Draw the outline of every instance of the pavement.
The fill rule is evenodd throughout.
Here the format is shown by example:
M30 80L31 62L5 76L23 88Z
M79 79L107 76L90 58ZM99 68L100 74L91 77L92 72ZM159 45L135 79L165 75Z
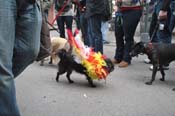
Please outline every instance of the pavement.
M141 56L133 58L130 66L126 68L120 68L116 65L114 70L108 77L106 81L94 81L97 86L96 88L90 88L87 81L83 75L77 74L75 71L71 76L75 83L69 84L64 74L60 77L60 81L58 84L55 80L57 69L57 65L49 65L46 60L45 66L40 66L38 62L36 62L29 66L15 81L16 83L17 99L22 116L175 116L175 92L171 89L175 87L175 74L174 61L170 65L170 69L166 71L165 82L158 81L161 76L159 72L157 73L156 78L152 85L143 84L151 78L151 74L152 72L148 69L150 65L142 63L146 56L141 54ZM110 44L104 44L104 54L110 58L113 58L115 51L115 41L114 32L110 31L108 33L108 41L110 41ZM135 40L139 41L140 37L139 32L135 36ZM53 32L51 36L55 36L58 34Z

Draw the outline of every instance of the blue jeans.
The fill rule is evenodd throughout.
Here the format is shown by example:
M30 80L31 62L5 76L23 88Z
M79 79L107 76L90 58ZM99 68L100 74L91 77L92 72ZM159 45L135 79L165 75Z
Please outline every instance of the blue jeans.
M132 10L128 11L122 12L122 24L120 24L118 23L118 19L116 15L115 22L115 31L116 45L117 45L114 58L119 61L123 61L122 60L129 63L131 62L131 56L129 54L131 50L131 48L134 42L134 37L135 31L140 20L141 14L142 16L142 10Z
M108 27L108 21L102 21L102 22L101 26L102 24L101 28L103 41L107 41L107 32L109 28Z
M18 76L25 68L35 60L38 54L40 45L39 43L40 41L41 19L41 16L39 12L38 7L36 4L29 4L26 9L21 10L17 10L16 1L17 0L1 0L0 3L0 57L0 116L20 116L19 110L18 107L16 100L16 95L14 81L14 77Z
M94 48L94 51L97 52L101 52L103 55L103 46L102 35L101 28L102 16L100 15L94 15L92 16L87 19L88 23L88 37L90 41L90 47Z
M80 26L82 34L84 40L84 44L88 46L90 46L90 44L88 36L88 28L87 19L85 17L85 13L80 13Z
M73 16L59 16L57 20L57 24L60 32L60 37L65 38L65 29L64 24L66 24L66 29L68 29L72 30Z

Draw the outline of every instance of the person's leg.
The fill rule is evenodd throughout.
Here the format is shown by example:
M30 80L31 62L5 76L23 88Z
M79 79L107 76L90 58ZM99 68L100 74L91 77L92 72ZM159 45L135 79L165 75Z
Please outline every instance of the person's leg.
M82 33L83 39L84 39L84 43L85 45L90 46L89 38L88 37L88 28L87 19L85 17L85 13L81 13L80 16L80 25Z
M59 16L57 20L58 30L59 28L60 33L60 37L65 38L65 34L64 21L64 16Z
M75 16L74 18L76 23L77 30L78 29L80 29L81 28L80 23L80 10L78 8Z
M172 13L170 23L170 30L172 33L175 26L175 0L172 0L171 5L171 9Z
M103 43L107 42L107 36L108 26L108 22L106 21L102 21L102 22L101 26L102 24L101 28L103 40Z
M68 29L72 31L72 26L73 20L73 16L65 16L65 19L66 29Z
M91 36L89 39L90 39L90 46L94 48L95 52L99 52L103 53L103 44L102 39L101 24L101 15L93 15L95 16L90 16L92 17L88 18L88 26L89 30L88 30Z
M41 14L37 5L38 4L32 4L27 7L26 10L22 10L18 12L19 17L17 17L16 26L16 36L14 49L13 62L13 73L15 77L19 75L27 66L35 61L38 55L39 50L40 46L40 41L41 23L42 21Z
M118 21L118 16L116 16L115 19L115 32L116 46L115 54L114 59L115 60L114 63L118 63L123 59L124 45L124 41L123 37L124 35L123 28L123 24L120 24Z
M16 100L16 94L15 90L13 74L12 69L12 62L13 52L15 37L15 28L16 12L17 8L16 7L16 1L14 0L1 0L0 3L0 47L1 45L0 50L0 116L20 116Z
M87 31L88 31L89 45L89 46L94 48L95 44L94 38L93 40L92 38L92 32L91 34L92 30L92 26L90 26L92 23L91 18L88 18L87 21L88 27Z
M134 42L134 37L135 31L140 20L140 18L142 14L142 10L137 10L133 11L130 11L123 13L123 27L125 39L125 43L124 50L123 60L128 63L132 62L131 61L131 56L129 54L131 50L131 48Z
M171 17L170 26L170 31L173 32L175 25L175 10L174 13Z
M156 36L154 37L152 42L163 43L169 43L170 45L172 38L172 32L170 30L170 23L171 13L170 9L168 9L167 13L168 11L168 16L166 20L161 21L157 22L160 24L160 23L164 24L164 29L160 29L158 28L156 32ZM161 1L158 5L157 3L157 7L155 7L155 11L157 11L156 13L157 17L160 10L162 3ZM169 69L169 64L164 64L163 69L164 67L164 71L165 70ZM148 69L153 70L153 66L149 66L151 67Z

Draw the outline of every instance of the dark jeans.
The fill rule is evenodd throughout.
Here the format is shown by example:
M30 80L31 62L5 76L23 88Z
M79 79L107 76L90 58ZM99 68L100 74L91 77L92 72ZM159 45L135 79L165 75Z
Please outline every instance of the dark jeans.
M82 33L83 38L84 40L84 44L88 46L90 46L90 44L88 36L88 28L87 19L85 17L85 13L81 13L80 16L80 26Z
M172 33L175 26L175 0L171 2L171 9L172 13L170 21L170 30Z
M123 12L122 13L123 24L118 24L117 16L116 15L115 22L115 32L116 42L117 48L116 46L115 56L114 58L119 61L125 61L129 63L131 62L131 58L129 54L131 50L131 46L132 46L134 42L134 37L133 39L135 32L135 31L139 21L142 14L142 10L132 10Z
M65 38L65 29L64 24L66 24L66 29L68 29L72 30L72 28L73 16L60 16L59 18L58 16L57 22L58 28L60 32L60 37Z
M94 15L92 16L87 19L88 23L88 37L90 41L90 47L93 47L95 51L95 52L99 52L103 53L103 46L102 35L101 28L102 16L100 15Z

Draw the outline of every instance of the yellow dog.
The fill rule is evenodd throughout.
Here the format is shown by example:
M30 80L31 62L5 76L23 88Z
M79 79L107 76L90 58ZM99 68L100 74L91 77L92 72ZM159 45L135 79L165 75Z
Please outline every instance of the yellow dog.
M56 37L51 37L51 40L52 52L51 52L49 64L57 64L59 61L59 57L58 59L57 55L55 55L56 52L61 49L65 49L67 52L70 48L70 46L66 38ZM41 63L42 66L44 64L44 60L42 60Z

